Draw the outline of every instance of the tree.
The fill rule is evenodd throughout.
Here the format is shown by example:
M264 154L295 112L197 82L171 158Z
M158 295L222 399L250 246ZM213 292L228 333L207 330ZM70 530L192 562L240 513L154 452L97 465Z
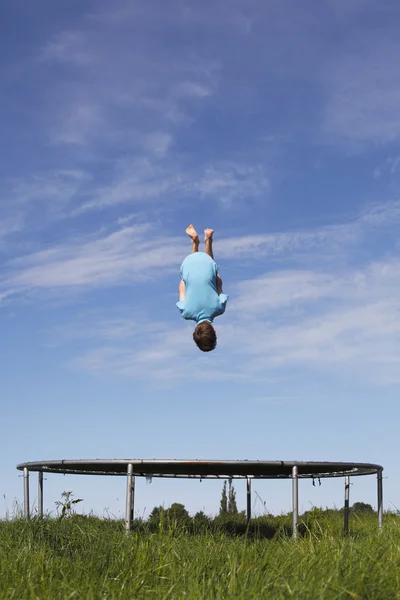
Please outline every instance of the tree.
M232 484L232 479L229 479L229 488L227 494L227 484L225 479L224 483L221 498L219 515L238 515L238 510L236 500L236 493L234 488Z
M220 509L219 513L220 515L224 515L228 514L228 507L227 486L226 481L225 479L222 491L221 499L220 504Z
M232 479L229 479L229 483L228 504L228 513L231 515L238 514L238 511L236 501L236 493L234 488L232 484Z
M373 513L374 511L373 507L370 504L362 502L355 502L352 507L352 511L356 513Z
M184 505L179 503L173 503L170 508L165 511L165 515L167 523L176 525L181 526L188 526L191 520L190 516Z
M193 520L193 524L195 528L196 529L201 530L199 529L204 529L210 525L211 521L210 517L206 515L203 511L199 511L194 515Z
M160 521L161 516L165 509L161 506L155 506L151 512L148 519L148 523L151 525L158 525Z
M178 503L174 503L167 509L161 506L155 506L149 516L148 521L149 525L158 526L162 523L172 524L173 523L180 525L187 525L191 521L191 517L183 504Z

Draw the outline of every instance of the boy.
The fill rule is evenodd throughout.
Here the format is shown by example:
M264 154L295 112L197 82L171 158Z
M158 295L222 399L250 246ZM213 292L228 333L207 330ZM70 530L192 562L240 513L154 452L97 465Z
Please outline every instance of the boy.
M228 298L222 291L222 280L218 272L218 267L214 260L212 245L214 232L211 228L204 231L205 252L199 252L199 237L193 225L189 225L186 232L192 241L192 253L186 257L181 266L181 275L182 279L179 285L179 301L176 305L180 311L184 319L196 321L197 324L192 337L200 350L207 352L215 349L217 341L216 332L212 324L215 317L224 313Z

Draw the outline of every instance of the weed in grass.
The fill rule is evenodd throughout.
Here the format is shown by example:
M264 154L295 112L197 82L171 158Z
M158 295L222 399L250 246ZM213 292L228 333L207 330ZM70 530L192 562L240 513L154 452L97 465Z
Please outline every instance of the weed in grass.
M344 599L395 600L400 589L400 520L396 517L387 518L383 530L378 533L375 515L360 515L360 519L353 519L351 536L342 536L342 518L315 513L304 518L302 535L295 541L288 536L283 516L279 528L270 526L276 532L272 540L257 534L266 523L255 521L247 532L224 530L221 526L212 528L204 519L205 527L193 529L167 520L152 528L138 521L130 536L125 536L123 522L76 515L61 520L48 517L27 522L21 519L0 522L0 598L5 599L117 599L246 599L256 598L287 599L316 599L339 600Z

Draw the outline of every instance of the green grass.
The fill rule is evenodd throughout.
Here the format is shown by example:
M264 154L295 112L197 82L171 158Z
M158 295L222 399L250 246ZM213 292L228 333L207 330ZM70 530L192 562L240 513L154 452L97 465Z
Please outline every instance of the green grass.
M173 526L160 527L152 531L142 525L127 538L121 522L99 520L93 517L73 517L60 520L47 518L28 522L18 519L0 522L0 599L109 599L113 598L154 599L215 599L238 598L247 600L253 598L292 599L365 599L388 600L400 598L400 518L387 518L382 531L377 532L376 517L352 518L352 533L345 538L341 532L342 522L338 516L327 517L317 512L307 516L302 535L296 542L279 531L272 540L254 536L229 534L219 530L205 530L195 533Z

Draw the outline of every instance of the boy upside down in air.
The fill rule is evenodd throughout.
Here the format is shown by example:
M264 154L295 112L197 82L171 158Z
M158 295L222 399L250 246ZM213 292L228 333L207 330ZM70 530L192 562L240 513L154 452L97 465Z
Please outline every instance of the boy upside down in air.
M228 296L222 292L222 280L219 274L217 265L214 260L212 246L214 230L205 228L205 252L199 252L200 238L192 224L185 231L192 241L192 253L185 258L181 266L181 281L179 285L179 301L176 305L180 311L184 319L196 321L196 327L193 334L193 338L200 350L207 352L215 349L217 341L216 332L212 324L215 317L221 315L225 312Z

